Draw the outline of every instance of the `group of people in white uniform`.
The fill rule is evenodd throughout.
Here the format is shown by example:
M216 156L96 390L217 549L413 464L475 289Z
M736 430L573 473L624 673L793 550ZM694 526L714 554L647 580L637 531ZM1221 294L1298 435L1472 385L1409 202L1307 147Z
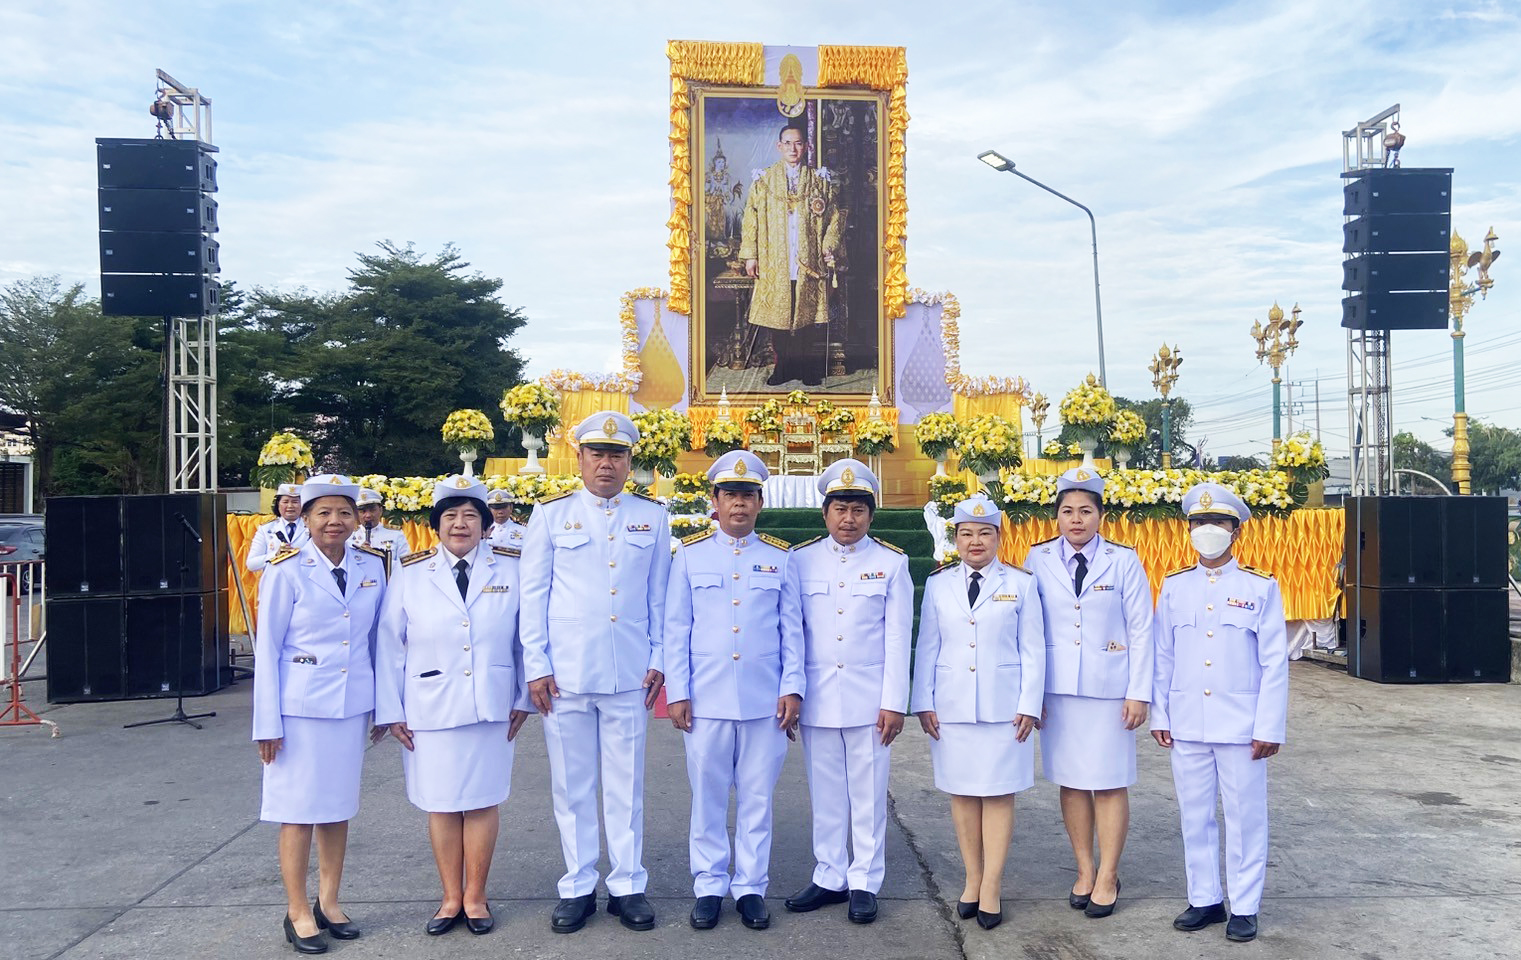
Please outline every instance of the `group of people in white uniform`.
M826 535L794 546L755 530L768 471L748 450L724 454L709 469L715 526L672 549L665 506L625 487L638 428L623 414L603 411L574 428L583 489L540 502L526 527L513 522L507 495L461 475L438 482L430 518L438 545L412 553L379 523L379 496L333 474L279 489L278 518L258 530L248 556L261 564L253 732L264 767L262 819L279 823L279 857L288 903L283 932L295 951L314 954L360 933L338 901L348 821L358 812L363 752L388 734L399 742L409 801L426 812L443 895L426 933L494 928L485 892L519 729L532 711L541 714L565 870L549 925L556 934L578 931L597 911L601 840L609 853L606 910L634 931L655 926L643 860L644 751L649 711L664 690L671 722L683 735L691 797L689 851L694 897L688 923L699 930L719 924L727 897L745 927L766 929L773 798L789 740L802 740L811 798L813 875L784 905L795 913L846 903L850 922L872 923L883 878L891 746L912 711L929 739L936 786L947 793L966 874L956 913L989 929L1001 921L1001 882L1014 824L1014 794L1033 786L1036 730L1046 779L1056 783L1077 867L1069 903L1095 919L1115 910L1138 728L1150 718L1153 738L1171 752L1185 840L1189 908L1173 924L1188 931L1226 920L1230 940L1253 939L1267 853L1266 762L1284 740L1288 669L1282 603L1275 580L1234 561L1230 549L1251 512L1232 491L1200 483L1182 501L1200 563L1168 575L1156 605L1135 551L1100 536L1103 479L1078 468L1058 479L1057 537L1032 548L1025 569L998 560L1002 512L980 494L954 508L958 560L928 578L913 646L913 585L903 551L869 535L881 485L863 462L838 460L819 479ZM1226 797L1228 914L1218 872L1217 791ZM307 902L311 837L318 847L318 897Z

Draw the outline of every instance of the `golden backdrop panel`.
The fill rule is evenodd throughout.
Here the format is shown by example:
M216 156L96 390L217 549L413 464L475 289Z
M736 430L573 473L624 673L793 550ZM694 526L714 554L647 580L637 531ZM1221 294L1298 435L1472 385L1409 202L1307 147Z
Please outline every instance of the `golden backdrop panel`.
M244 564L254 533L259 526L274 519L273 514L252 515L228 514L226 519L229 565L230 574L239 578L251 613L256 610L259 572L249 572ZM253 626L245 621L235 585L228 579L226 588L230 633L252 635Z
M549 440L547 453L550 458L568 458L574 460L576 456L576 447L571 441L573 429L591 415L605 410L628 414L630 409L629 394L617 391L584 389L563 392L561 398L561 428Z

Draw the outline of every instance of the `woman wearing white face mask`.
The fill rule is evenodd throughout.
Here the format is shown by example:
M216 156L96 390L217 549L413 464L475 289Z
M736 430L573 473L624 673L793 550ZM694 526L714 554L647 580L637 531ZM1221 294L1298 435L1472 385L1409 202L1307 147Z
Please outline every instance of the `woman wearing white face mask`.
M1103 479L1080 467L1058 477L1056 503L1059 537L1033 546L1027 562L1039 582L1045 611L1046 677L1041 745L1043 777L1059 785L1063 818L1076 861L1076 879L1069 893L1069 905L1095 919L1112 914L1120 887L1118 868L1129 826L1128 788L1136 780L1135 729L1146 721L1152 682L1152 596L1145 572L1133 548L1105 540L1098 532L1103 513ZM1094 863L1094 836L1098 841L1099 861Z

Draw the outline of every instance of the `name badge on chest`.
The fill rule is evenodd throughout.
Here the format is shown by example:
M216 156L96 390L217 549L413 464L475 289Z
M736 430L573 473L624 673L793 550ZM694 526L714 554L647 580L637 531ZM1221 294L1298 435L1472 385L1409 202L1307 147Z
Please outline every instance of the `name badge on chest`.
M1114 584L1104 584L1094 584L1091 589L1096 592L1103 591L1112 591L1114 588Z
M1016 602L1018 599L1018 594L1012 593L1008 593L1004 594L995 594L993 598L993 602Z
M510 592L510 585L487 585L482 588L482 594L500 594Z

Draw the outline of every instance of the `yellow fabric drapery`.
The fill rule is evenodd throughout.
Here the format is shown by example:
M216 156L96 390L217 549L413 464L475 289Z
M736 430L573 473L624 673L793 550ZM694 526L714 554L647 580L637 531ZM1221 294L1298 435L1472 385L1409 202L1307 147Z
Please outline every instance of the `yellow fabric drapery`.
M718 407L710 405L693 405L688 407L687 414L693 426L692 446L694 450L700 450L706 442L706 429L718 416ZM747 442L754 430L742 420L747 408L742 406L732 407L730 413L731 419L743 428ZM896 429L898 425L899 410L895 407L883 406L879 418ZM856 408L852 406L851 411L858 427L871 419L865 407Z
M561 427L552 433L548 441L547 457L576 459L576 449L571 440L571 431L585 419L596 412L611 411L628 414L630 407L630 397L628 393L613 391L584 389L563 392L561 396Z
M1284 597L1287 620L1325 619L1335 616L1340 597L1336 569L1342 557L1344 516L1340 509L1300 509L1286 516L1258 516L1246 524L1233 555L1241 562L1275 575ZM1187 525L1181 517L1138 521L1115 516L1106 518L1100 532L1107 539L1135 548L1146 570L1154 597L1159 594L1163 578L1170 572L1195 562L1198 556L1190 544ZM999 556L1006 562L1024 565L1031 546L1058 535L1054 517L1003 524Z
M671 79L670 126L670 178L672 209L667 225L670 231L668 240L670 285L668 305L672 312L687 314L691 313L692 215L691 147L689 81L757 86L764 82L764 51L761 43L729 43L690 41L669 41L667 45Z
M953 396L953 414L958 421L964 422L974 417L989 414L994 414L1005 418L1012 422L1017 430L1022 430L1022 409L1026 401L1022 394L1014 393L994 393L972 396L966 396L957 394Z

